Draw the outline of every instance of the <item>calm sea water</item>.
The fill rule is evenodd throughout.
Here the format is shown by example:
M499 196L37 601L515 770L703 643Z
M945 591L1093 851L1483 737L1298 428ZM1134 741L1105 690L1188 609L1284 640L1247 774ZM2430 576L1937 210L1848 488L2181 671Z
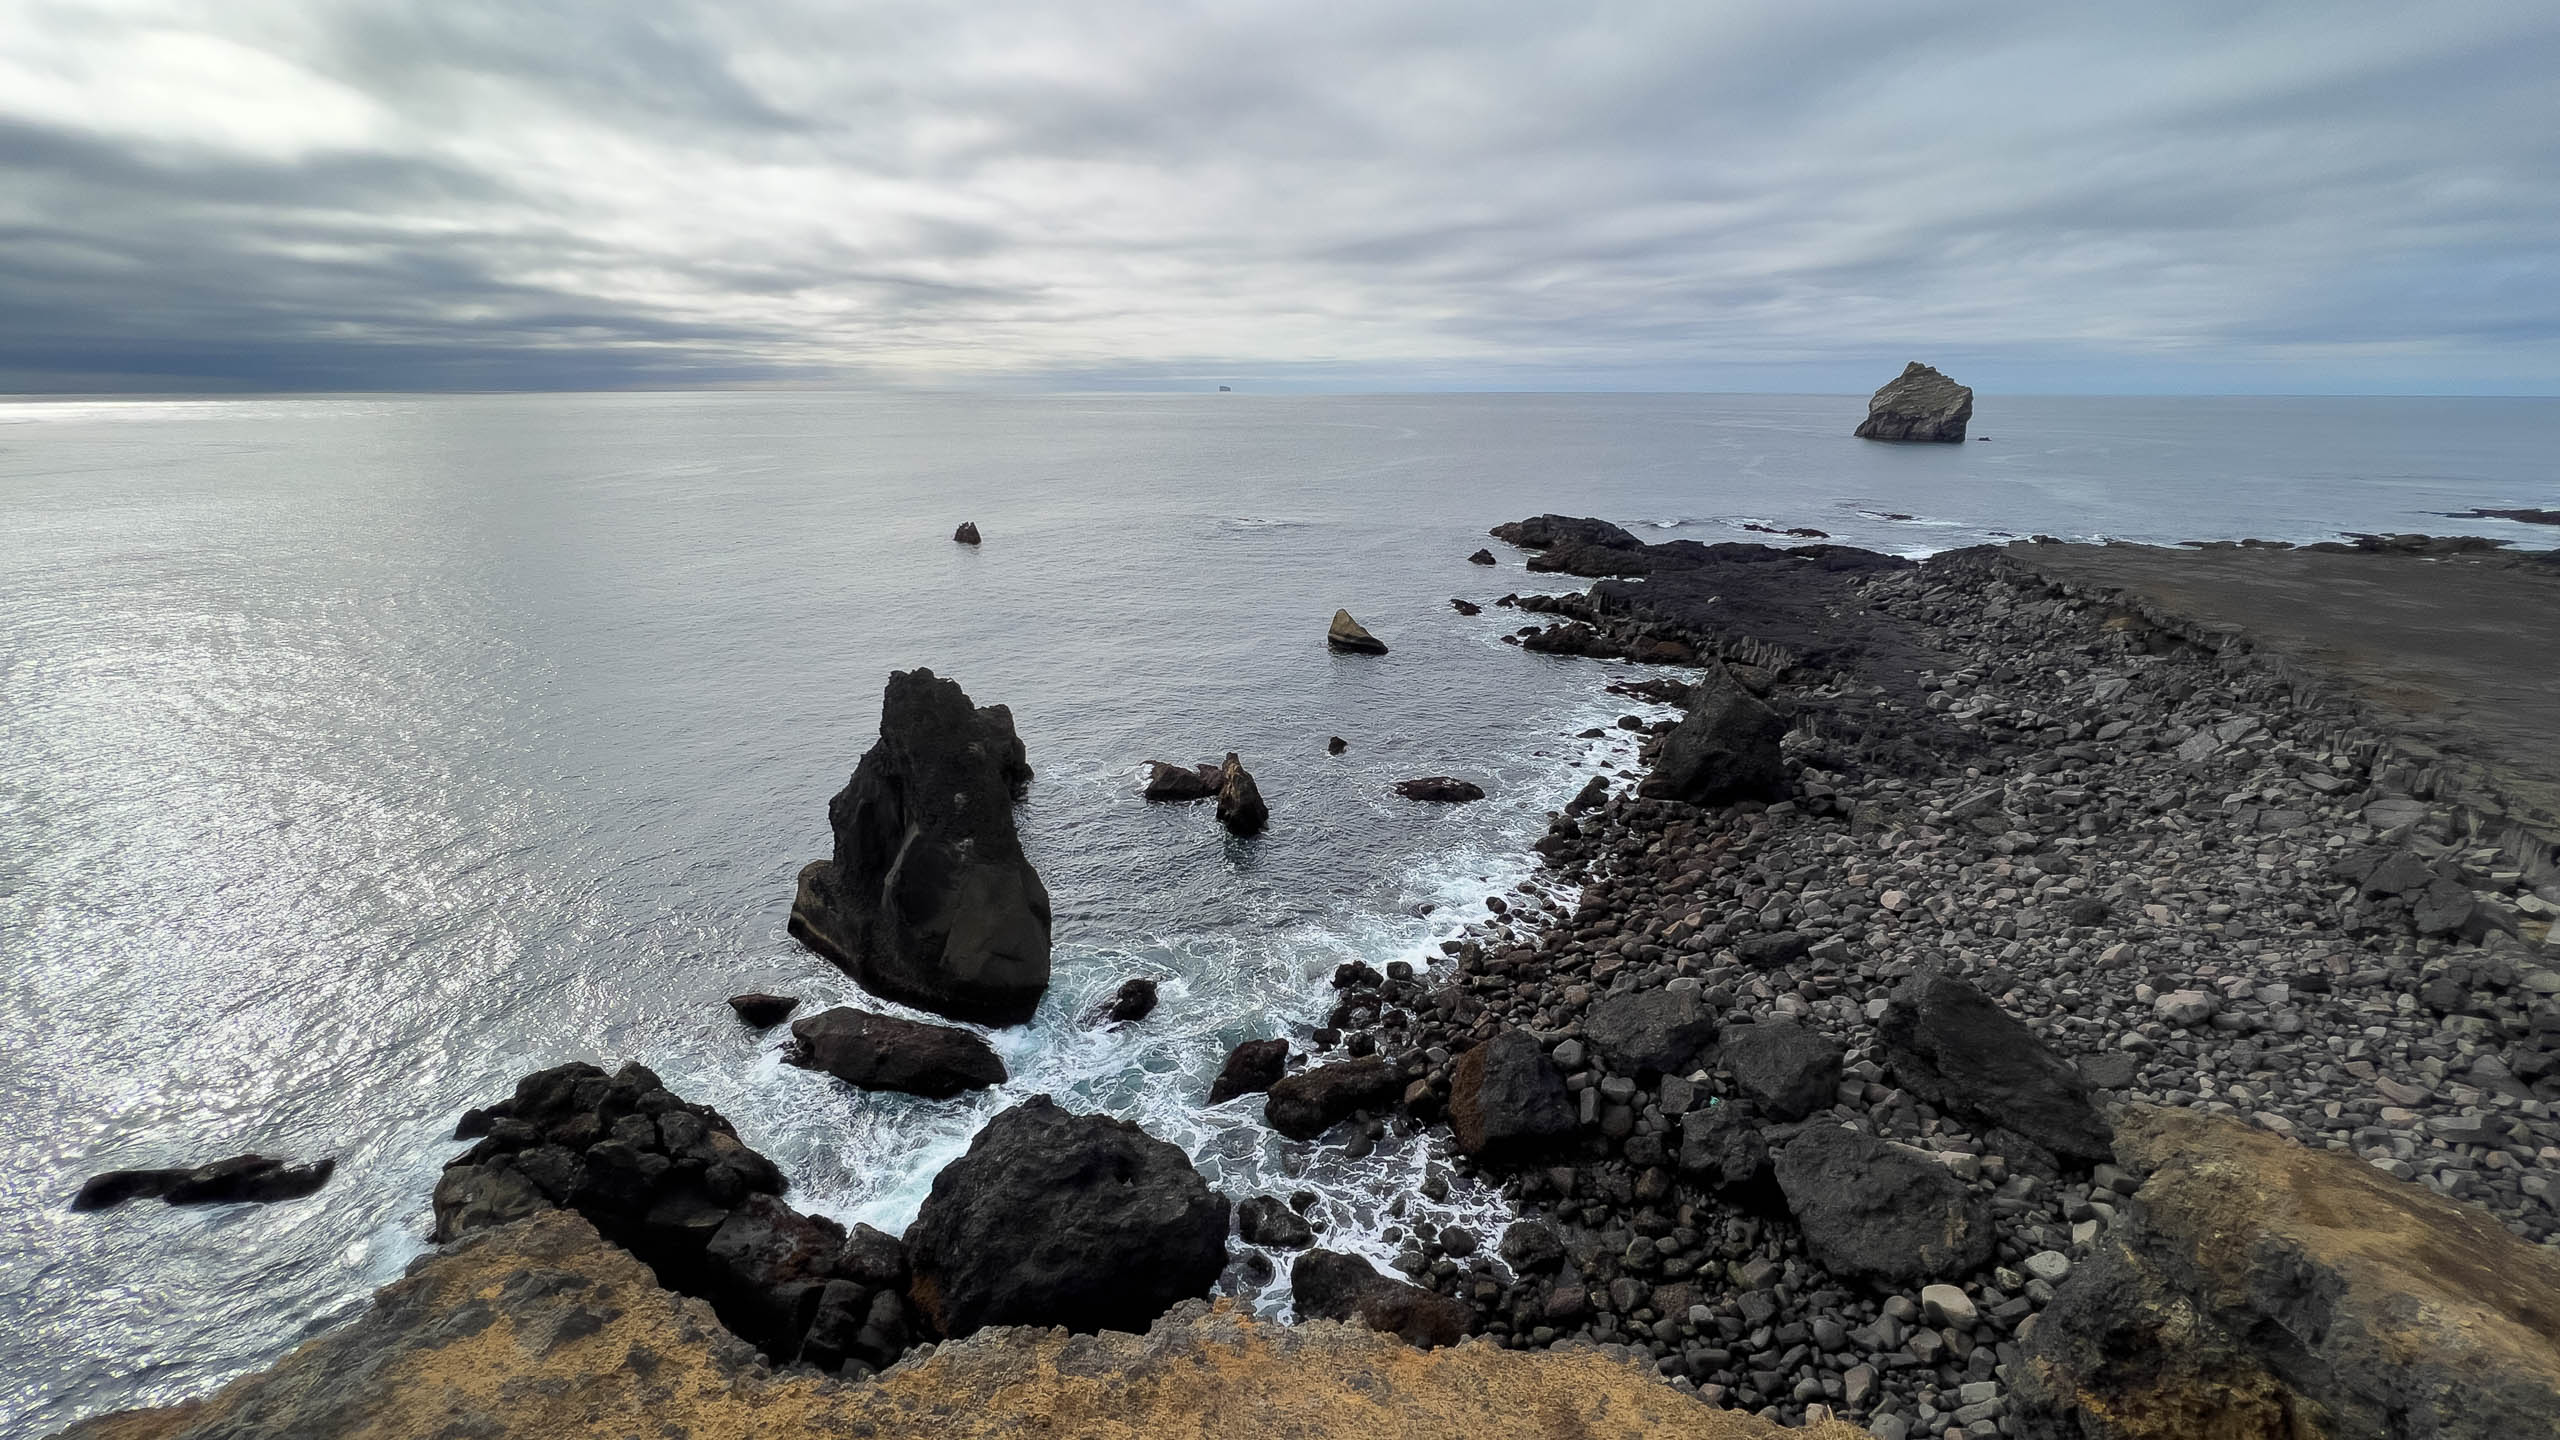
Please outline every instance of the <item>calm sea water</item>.
M898 1228L985 1114L1037 1090L1130 1116L1183 1145L1230 1192L1319 1188L1341 1239L1384 1253L1378 1207L1434 1161L1413 1146L1360 1161L1275 1143L1250 1102L1206 1112L1196 1101L1230 1043L1314 1024L1340 960L1428 959L1494 888L1516 883L1546 810L1623 751L1569 737L1634 707L1598 692L1609 666L1520 654L1445 603L1529 586L1512 553L1492 572L1462 562L1494 522L1548 509L1716 540L1765 522L1914 554L2007 532L2161 540L2453 528L2560 544L2560 534L2428 512L2554 502L2560 401L1984 399L1981 444L1889 448L1848 438L1863 406L1849 397L1004 397L682 394L0 404L0 1328L0 1434L43 1433L84 1414L195 1393L345 1316L420 1251L454 1115L562 1059L642 1059L785 1166L802 1206ZM885 673L922 664L1013 710L1039 776L1019 821L1057 906L1057 985L1034 1025L996 1035L1015 1083L947 1105L863 1095L784 1065L719 1002L749 987L875 1004L783 933L795 869L828 848L824 808L874 734ZM93 1171L255 1151L341 1160L321 1195L281 1206L68 1214L63 1201ZM1211 759L1232 748L1257 771L1276 818L1266 838L1230 841L1202 807L1148 808L1135 795L1139 761ZM1135 1030L1096 1032L1078 1017L1130 975L1159 977L1164 1006ZM1433 772L1477 778L1494 798L1455 810L1402 803L1391 782ZM1343 605L1394 646L1385 659L1329 655L1320 634ZM1499 1222L1496 1202L1462 1187L1434 1217ZM960 519L984 528L983 549L949 543Z

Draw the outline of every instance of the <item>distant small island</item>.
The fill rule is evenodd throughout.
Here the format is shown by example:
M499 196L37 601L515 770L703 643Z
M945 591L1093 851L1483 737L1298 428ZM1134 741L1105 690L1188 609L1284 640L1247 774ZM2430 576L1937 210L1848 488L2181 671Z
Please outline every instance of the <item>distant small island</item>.
M1973 411L1973 392L1931 367L1913 360L1901 375L1876 391L1871 398L1868 416L1855 430L1856 437L1880 441L1961 443L1966 437L1966 428Z

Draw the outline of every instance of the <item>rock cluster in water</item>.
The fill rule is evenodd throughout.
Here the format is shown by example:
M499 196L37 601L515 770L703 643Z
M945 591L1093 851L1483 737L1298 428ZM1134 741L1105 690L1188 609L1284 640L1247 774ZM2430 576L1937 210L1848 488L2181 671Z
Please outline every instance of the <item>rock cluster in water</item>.
M1873 393L1868 414L1854 432L1857 437L1881 441L1963 442L1973 408L1973 391L1968 387L1959 385L1935 369L1916 361L1909 363L1902 374Z
M1052 917L1048 893L1022 851L1010 810L1033 773L1006 706L976 707L957 684L920 669L892 674L884 693L880 737L828 808L835 853L804 868L791 914L790 932L880 996L958 1019L1005 1025L1028 1020L1049 982Z

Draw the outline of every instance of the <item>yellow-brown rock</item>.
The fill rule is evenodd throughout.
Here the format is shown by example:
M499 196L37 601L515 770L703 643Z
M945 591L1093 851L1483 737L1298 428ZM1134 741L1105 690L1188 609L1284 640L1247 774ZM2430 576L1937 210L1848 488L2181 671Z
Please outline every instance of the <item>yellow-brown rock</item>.
M2139 1106L2117 1121L2118 1160L2145 1180L2117 1228L2037 1318L2016 1395L2050 1432L2093 1440L2345 1440L2349 1437L2508 1437L2560 1435L2560 1253L2523 1242L2482 1212L2451 1203L2342 1154L2307 1147L2229 1119Z
M570 1212L554 1212L473 1237L382 1290L367 1315L201 1401L98 1418L66 1431L63 1440L406 1440L467 1435L479 1440L613 1440L638 1435L706 1440L798 1440L802 1437L1030 1437L1161 1440L1217 1436L1277 1440L1533 1437L1537 1440L1746 1440L1776 1436L1860 1440L1864 1432L1836 1423L1797 1432L1704 1405L1596 1352L1525 1354L1476 1343L1426 1353L1362 1328L1332 1323L1276 1327L1195 1302L1176 1308L1144 1336L992 1328L859 1384L769 1372L716 1324L707 1305L660 1289L646 1269Z

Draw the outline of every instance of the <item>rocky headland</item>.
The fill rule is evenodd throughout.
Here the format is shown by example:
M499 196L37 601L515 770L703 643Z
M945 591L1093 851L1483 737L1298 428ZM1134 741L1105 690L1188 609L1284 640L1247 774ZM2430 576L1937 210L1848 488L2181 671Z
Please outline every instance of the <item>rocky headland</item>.
M1658 704L1639 767L1603 768L1551 820L1538 875L1494 896L1435 966L1344 964L1324 1024L1239 1046L1203 1103L1248 1097L1290 1143L1365 1154L1391 1132L1446 1131L1448 1164L1500 1184L1520 1217L1498 1236L1398 1213L1392 1274L1329 1247L1288 1198L1220 1195L1179 1150L1125 1123L1030 1100L995 1117L900 1237L795 1211L780 1171L643 1067L559 1066L469 1116L433 1204L440 1243L364 1317L202 1401L86 1422L77 1437L1160 1434L1761 1436L1784 1424L1873 1437L2500 1436L2560 1431L2560 975L2550 948L2560 882L2548 683L2560 653L2560 574L2487 551L2391 545L2189 552L2028 544L1912 562L1840 546L1650 545L1599 519L1540 516L1493 532L1587 589L1499 597L1522 649L1658 666L1611 689ZM878 993L965 1020L1018 1020L1046 986L1048 909L1008 814L1029 767L1008 715L922 670L891 678L879 743L830 808L837 849L803 877L793 931ZM794 1025L796 1055L851 1082L946 1095L1003 1075L969 1032L835 1009ZM1268 813L1233 755L1221 767L1156 765L1149 798L1209 798L1241 833ZM1285 1289L1296 1326L1246 1318L1235 1305Z

